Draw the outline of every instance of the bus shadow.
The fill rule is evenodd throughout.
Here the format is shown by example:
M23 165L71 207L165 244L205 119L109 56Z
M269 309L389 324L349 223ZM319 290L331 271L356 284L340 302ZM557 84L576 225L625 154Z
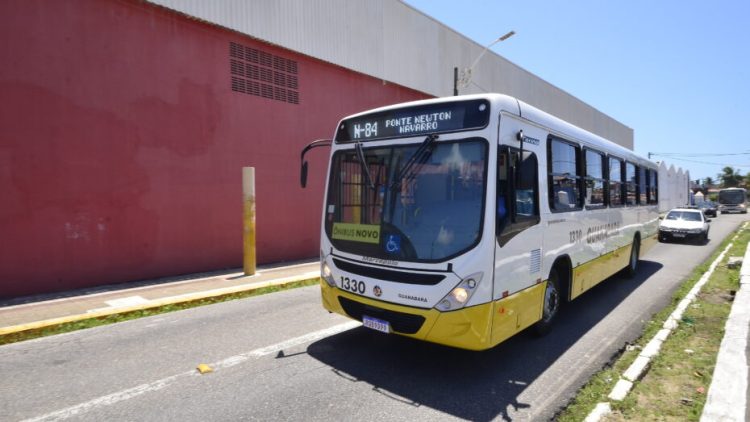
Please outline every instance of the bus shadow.
M663 265L649 261L641 261L641 268L633 280L617 275L600 284L566 307L562 309L553 331L545 337L537 337L526 331L487 351L474 352L455 349L394 335L386 335L362 327L319 340L308 347L307 354L330 367L333 373L351 383L364 383L374 392L412 407L427 407L459 418L476 421L511 420L518 416L516 412L534 412L530 404L519 399L523 392L563 354ZM549 420L557 410L544 417ZM571 398L565 397L561 406Z

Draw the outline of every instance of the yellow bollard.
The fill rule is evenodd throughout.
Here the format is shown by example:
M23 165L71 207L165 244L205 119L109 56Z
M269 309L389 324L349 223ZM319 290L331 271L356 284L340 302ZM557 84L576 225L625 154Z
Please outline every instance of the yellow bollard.
M255 200L255 171L254 167L243 167L242 179L243 195L243 263L244 275L249 276L254 275L256 270L256 226L255 215L256 211Z

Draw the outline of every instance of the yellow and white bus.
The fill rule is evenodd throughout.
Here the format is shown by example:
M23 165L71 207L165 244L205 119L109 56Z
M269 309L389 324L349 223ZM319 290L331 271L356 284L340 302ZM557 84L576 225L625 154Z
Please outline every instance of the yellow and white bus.
M657 241L658 223L657 166L630 151L509 96L486 94L419 101L380 108L344 118L338 125L332 143L322 221L321 245L322 301L325 309L362 321L365 327L474 351L490 348L532 325L541 334L550 329L562 302L571 300L619 271L634 275L641 255ZM302 184L306 180L307 168L303 153L322 142L317 140L302 152Z

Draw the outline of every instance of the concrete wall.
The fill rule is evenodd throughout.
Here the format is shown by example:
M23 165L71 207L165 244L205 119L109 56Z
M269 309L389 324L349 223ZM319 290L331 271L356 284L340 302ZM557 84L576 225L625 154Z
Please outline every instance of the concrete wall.
M663 213L667 212L673 208L689 205L690 201L689 191L690 181L690 177L689 172L685 171L681 168L677 168L662 161L659 163L658 174L659 204L659 211Z
M435 96L453 95L453 68L470 66L485 48L399 0L225 0L220 2L196 0L149 0L155 3L245 34L387 81ZM578 99L489 50L474 70L473 82L491 91L512 95L527 103L628 148L633 150L633 130ZM478 93L479 89L471 85L461 93Z
M46 1L0 1L0 93L0 191L4 195L0 209L0 298L241 266L242 260L242 222L241 167L256 166L258 262L264 263L318 256L321 205L327 154L321 150L311 152L310 186L304 191L299 186L299 152L310 140L332 136L335 124L342 115L386 104L423 98L427 95L303 55L139 1L110 0ZM251 79L249 60L230 58L230 43L270 56L270 82ZM262 90L258 96L231 89L240 78ZM289 87L279 89L276 77ZM296 104L287 94L296 91Z
M305 191L298 187L299 152L310 140L331 137L336 121L345 115L386 104L450 94L453 65L470 64L483 48L400 2L355 0L159 1L190 16L140 0L94 0L60 1L31 0L0 2L0 90L0 193L0 298L242 266L242 236L241 167L256 166L258 263L266 263L312 257L318 254L320 212L327 155L321 149L310 153L310 185ZM488 54L476 72L479 83L512 95L630 147L633 131L494 54ZM373 25L362 25L360 16L367 16Z

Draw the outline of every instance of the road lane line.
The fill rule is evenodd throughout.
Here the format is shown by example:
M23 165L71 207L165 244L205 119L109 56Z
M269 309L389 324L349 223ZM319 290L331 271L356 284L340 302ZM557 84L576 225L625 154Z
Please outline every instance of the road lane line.
M179 378L198 375L196 371L189 371L158 380L150 383L142 384L138 386L107 395L76 405L33 418L22 421L27 422L55 421L64 420L100 407L107 406L139 396L143 394L160 390L168 386Z
M253 352L248 353L254 357L260 357L302 344L311 342L343 332L363 325L357 321L349 321L326 329L311 333L270 346L252 351Z
M349 321L344 323L325 329L314 332L265 347L261 348L245 353L233 356L215 363L213 367L223 369L231 367L241 363L251 358L259 358L271 354L276 353L282 350L303 344L308 343L340 333L361 326L361 323L357 321Z
M195 369L174 375L87 401L82 403L22 421L27 422L58 421L67 419L95 409L111 405L148 393L159 391L173 384L181 378L201 376ZM209 365L216 370L229 368L253 358L260 358L284 349L315 341L358 327L362 324L353 320L341 324L294 338L272 345L260 348L230 357Z

